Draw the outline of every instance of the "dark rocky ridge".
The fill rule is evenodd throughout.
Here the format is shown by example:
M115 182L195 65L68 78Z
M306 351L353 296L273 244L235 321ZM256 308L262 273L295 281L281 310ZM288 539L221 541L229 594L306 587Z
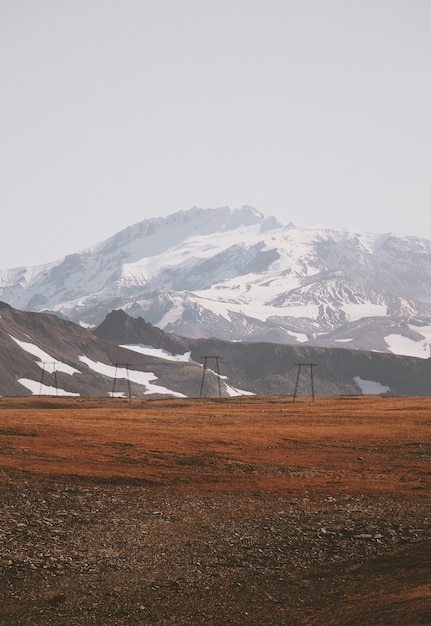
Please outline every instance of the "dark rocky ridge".
M198 394L201 376L201 368L198 364L181 362L176 363L140 354L123 348L94 334L89 330L53 315L20 311L1 302L0 307L0 362L1 366L0 387L0 395L5 396L29 395L30 391L18 381L22 379L30 379L37 384L42 381L42 363L41 358L30 353L17 344L12 338L31 344L46 353L46 363L58 361L79 371L72 375L63 372L58 367L55 374L43 369L43 384L52 387L52 395L56 395L56 388L72 393L88 396L94 395L107 396L112 392L114 379L89 367L79 357L84 356L97 363L112 367L116 364L128 364L131 370L142 372L152 372L156 378L154 383L175 392L193 396ZM133 396L142 396L148 391L145 387L135 382L131 382L131 391ZM127 382L123 379L118 381L116 388L120 393L128 394ZM209 375L208 384L214 392L217 388L215 376Z
M113 388L113 375L102 371L117 364L128 364L131 372L150 372L154 374L154 381L162 390L149 392L147 386L131 380L131 392L133 396L182 394L191 397L199 396L201 389L203 356L220 356L221 395L230 395L238 391L264 395L275 394L293 394L299 363L313 363L314 387L315 394L359 394L364 391L358 383L358 378L376 383L396 395L429 395L431 384L431 359L422 359L372 352L259 342L255 343L230 342L214 338L196 339L176 336L153 326L141 318L133 318L122 311L112 311L97 329L87 329L53 315L20 311L5 304L0 304L0 361L1 365L0 396L30 395L30 390L18 381L26 378L36 385L41 382L43 365L43 383L51 388L51 395L56 395L57 390L83 395L109 396ZM121 346L139 344L164 350L172 355L183 355L190 352L190 360L174 361L154 356L148 356ZM209 360L203 395L213 396L219 394L219 380L213 371L216 362ZM311 391L309 368L302 368L297 393L309 395ZM56 372L49 373L41 361L46 359L47 363L56 361L78 370L73 375L65 373L58 366ZM31 353L19 345L13 338L37 348L46 356ZM118 381L116 390L128 395L127 383L125 379ZM81 360L82 355L100 365L98 372Z
M215 338L205 339L191 339L164 332L139 318L131 318L122 311L112 311L94 332L97 336L118 344L130 344L135 343L159 347L173 353L190 351L193 361L202 362L203 355L216 355L221 357L221 374L227 377L229 384L237 388L259 394L288 394L294 391L298 367L297 363L313 363L314 385L316 394L360 393L360 389L354 379L359 376L362 380L377 382L389 388L391 393L402 395L429 395L431 388L431 359L427 360L367 351L299 346L259 342L253 343L223 341ZM298 391L302 393L310 393L309 368L302 368Z

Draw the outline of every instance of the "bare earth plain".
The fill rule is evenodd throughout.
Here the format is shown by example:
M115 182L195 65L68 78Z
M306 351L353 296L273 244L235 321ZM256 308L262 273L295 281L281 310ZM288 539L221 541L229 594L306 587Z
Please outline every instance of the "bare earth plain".
M372 396L298 398L278 397L127 400L87 398L0 398L0 624L5 625L245 625L431 625L431 398Z

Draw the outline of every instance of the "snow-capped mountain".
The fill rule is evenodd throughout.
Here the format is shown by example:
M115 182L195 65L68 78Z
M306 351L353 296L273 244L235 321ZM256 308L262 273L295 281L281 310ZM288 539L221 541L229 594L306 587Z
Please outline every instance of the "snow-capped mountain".
M224 207L215 209L192 209L175 213L166 218L149 219L131 226L96 246L47 265L0 271L0 299L20 309L55 313L81 324L99 324L111 310L120 309L135 317L140 316L161 329L188 337L217 337L221 339L311 344L315 346L344 347L393 352L426 358L430 356L431 326L431 240L392 234L361 233L347 230L304 229L266 217L251 207L232 209Z

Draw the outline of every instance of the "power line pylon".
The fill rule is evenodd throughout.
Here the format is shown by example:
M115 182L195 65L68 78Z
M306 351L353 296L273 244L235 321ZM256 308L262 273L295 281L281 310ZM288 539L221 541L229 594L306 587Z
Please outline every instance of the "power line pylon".
M215 365L216 373L218 381L218 393L221 398L221 382L219 365L219 361L223 357L217 356L206 356L200 357L204 360L203 371L200 389L200 397L202 397L203 390L205 377L207 370L208 360L215 360Z
M126 370L126 374L125 376L127 383L128 390L129 402L131 402L131 389L129 373L129 364L127 363L115 363L115 370L113 383L112 394L111 394L113 399L115 396L115 391L116 385L118 378L123 378L119 376L118 375L118 370L119 368L124 369Z
M58 396L58 389L57 374L56 363L55 361L53 362L42 362L42 370L40 383L40 387L39 396L41 396L43 387L44 377L45 371L47 371L50 373L53 373L56 392L56 396ZM50 366L51 372L50 371L45 369L47 367L45 366Z
M301 371L302 367L309 368L309 372L310 378L309 377L312 398L312 402L314 402L314 383L313 368L317 365L313 363L297 363L297 373L294 391L293 398L293 403L296 400L299 381Z

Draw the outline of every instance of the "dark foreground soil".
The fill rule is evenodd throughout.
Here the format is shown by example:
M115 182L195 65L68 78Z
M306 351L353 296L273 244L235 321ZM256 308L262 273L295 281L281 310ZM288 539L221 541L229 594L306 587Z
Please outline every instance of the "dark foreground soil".
M5 625L243 625L431 625L431 399L385 398L336 398L294 403L282 398L125 402L87 400L75 405L59 399L0 399L0 624Z

